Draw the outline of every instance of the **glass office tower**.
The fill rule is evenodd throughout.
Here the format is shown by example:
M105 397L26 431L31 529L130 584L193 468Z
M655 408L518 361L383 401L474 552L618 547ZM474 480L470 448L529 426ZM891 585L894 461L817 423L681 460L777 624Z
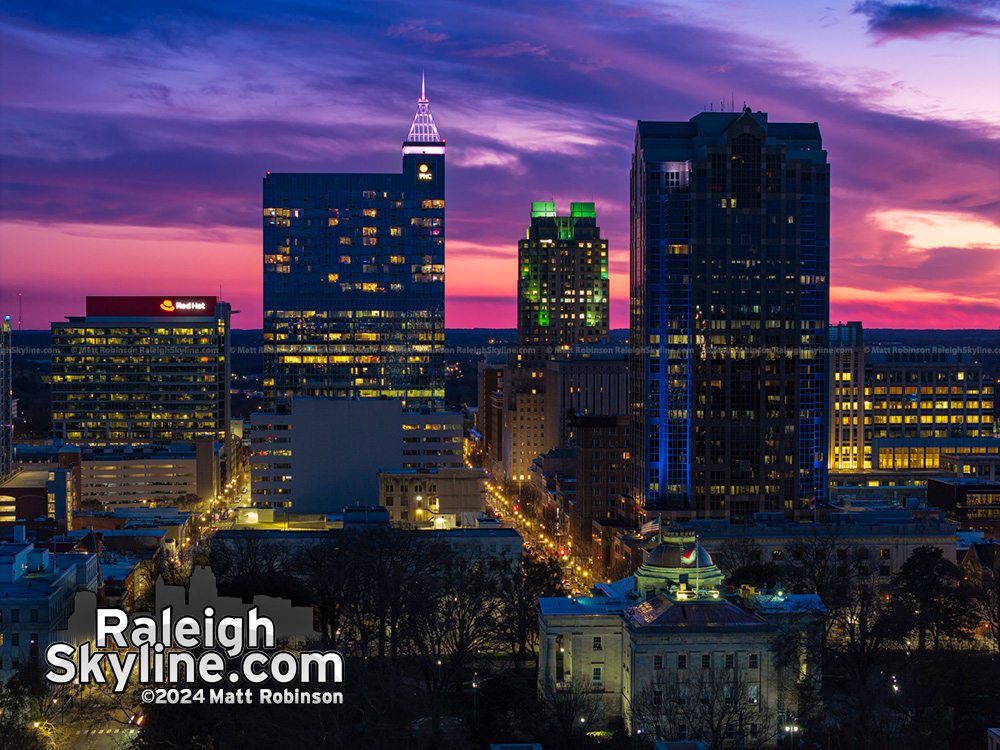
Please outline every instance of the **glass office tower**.
M638 504L649 510L678 511L680 516L747 518L760 510L793 513L825 498L827 490L826 351L828 335L829 209L829 168L816 123L770 123L766 114L745 109L742 113L701 113L687 122L638 122L631 178L631 303L630 408L632 412L633 488Z
M444 407L444 339L445 141L438 135L426 96L422 93L408 138L403 145L401 174L267 174L263 184L264 298L264 389L267 403L305 397L401 399L406 409Z
M557 216L555 202L532 202L530 225L525 239L519 241L518 318L519 344L558 347L570 345L607 342L609 334L609 304L608 245L606 239L601 238L593 203L570 203L570 216Z

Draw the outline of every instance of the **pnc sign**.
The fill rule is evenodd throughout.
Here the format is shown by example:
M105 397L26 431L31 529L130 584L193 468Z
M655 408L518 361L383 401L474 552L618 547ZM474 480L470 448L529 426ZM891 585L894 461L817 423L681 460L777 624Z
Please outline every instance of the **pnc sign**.
M433 174L430 170L429 165L425 164L420 164L418 168L418 176L417 174L419 180L433 180Z

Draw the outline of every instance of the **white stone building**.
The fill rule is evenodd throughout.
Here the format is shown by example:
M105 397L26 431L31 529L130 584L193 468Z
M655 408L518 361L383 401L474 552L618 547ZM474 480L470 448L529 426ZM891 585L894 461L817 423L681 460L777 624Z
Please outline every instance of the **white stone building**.
M763 746L774 741L782 720L797 714L795 685L815 668L798 652L777 654L794 631L810 627L824 610L818 597L778 594L767 597L725 597L721 572L690 532L667 535L633 576L614 583L595 585L593 597L540 598L539 693L551 705L575 693L581 721L604 725L621 717L631 732L651 734L654 740L731 740L734 747Z

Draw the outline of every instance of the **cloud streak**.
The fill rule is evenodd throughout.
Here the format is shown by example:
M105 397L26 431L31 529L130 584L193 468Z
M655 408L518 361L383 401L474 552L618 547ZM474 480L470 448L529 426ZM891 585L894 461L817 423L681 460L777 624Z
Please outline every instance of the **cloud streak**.
M972 328L997 311L983 271L998 270L990 232L996 232L1000 190L992 164L1000 163L1000 141L990 119L958 121L888 109L883 102L920 86L891 70L835 69L795 54L760 27L725 28L622 2L464 3L427 0L416 17L407 3L345 5L333 16L325 5L304 1L275 16L240 4L133 5L111 2L99 17L66 1L33 11L13 0L0 18L0 62L19 75L0 77L0 246L0 307L16 304L17 291L44 289L53 264L75 269L53 283L32 326L62 317L66 305L130 271L141 286L154 274L168 291L223 284L243 313L240 326L259 326L261 258L251 238L260 234L260 180L267 171L397 171L400 145L412 116L423 68L437 124L448 143L448 326L513 325L517 239L523 236L531 200L593 201L611 249L613 326L627 326L629 170L636 119L687 119L724 96L769 112L772 120L819 122L832 166L833 317L865 316L868 325L892 326L900 309L920 328L961 318ZM195 232L204 242L185 235L185 251L203 262L174 264L148 233ZM861 4L872 35L890 34L896 11ZM936 232L917 231L914 217L948 215ZM947 6L988 19L993 11L984 3ZM44 246L45 266L9 261ZM927 49L952 54L933 33L921 36ZM133 241L128 268L113 264ZM972 33L973 26L952 25L950 33ZM99 251L102 233L113 253Z

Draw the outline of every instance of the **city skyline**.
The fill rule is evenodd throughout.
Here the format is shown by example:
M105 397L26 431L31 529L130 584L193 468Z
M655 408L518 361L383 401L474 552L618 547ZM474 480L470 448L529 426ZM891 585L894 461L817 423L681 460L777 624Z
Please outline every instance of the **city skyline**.
M405 5L335 12L305 7L274 17L247 15L247 8L222 5L202 10L123 6L97 18L68 7L37 14L11 5L0 19L5 76L0 90L5 126L0 244L0 312L18 320L18 292L24 293L24 328L40 329L82 311L87 294L219 293L234 305L234 328L261 328L260 179L267 170L295 172L395 171L423 69L439 126L449 139L447 327L515 326L518 236L531 201L594 201L610 246L612 328L628 325L628 162L636 120L686 119L702 109L747 105L780 121L818 121L831 162L831 320L862 320L869 328L996 327L1000 314L994 279L1000 270L996 126L1000 109L988 71L1000 19L986 6L930 6L867 2L814 7L753 3L735 8L723 3L651 8L623 3L439 7L431 2L414 15Z

